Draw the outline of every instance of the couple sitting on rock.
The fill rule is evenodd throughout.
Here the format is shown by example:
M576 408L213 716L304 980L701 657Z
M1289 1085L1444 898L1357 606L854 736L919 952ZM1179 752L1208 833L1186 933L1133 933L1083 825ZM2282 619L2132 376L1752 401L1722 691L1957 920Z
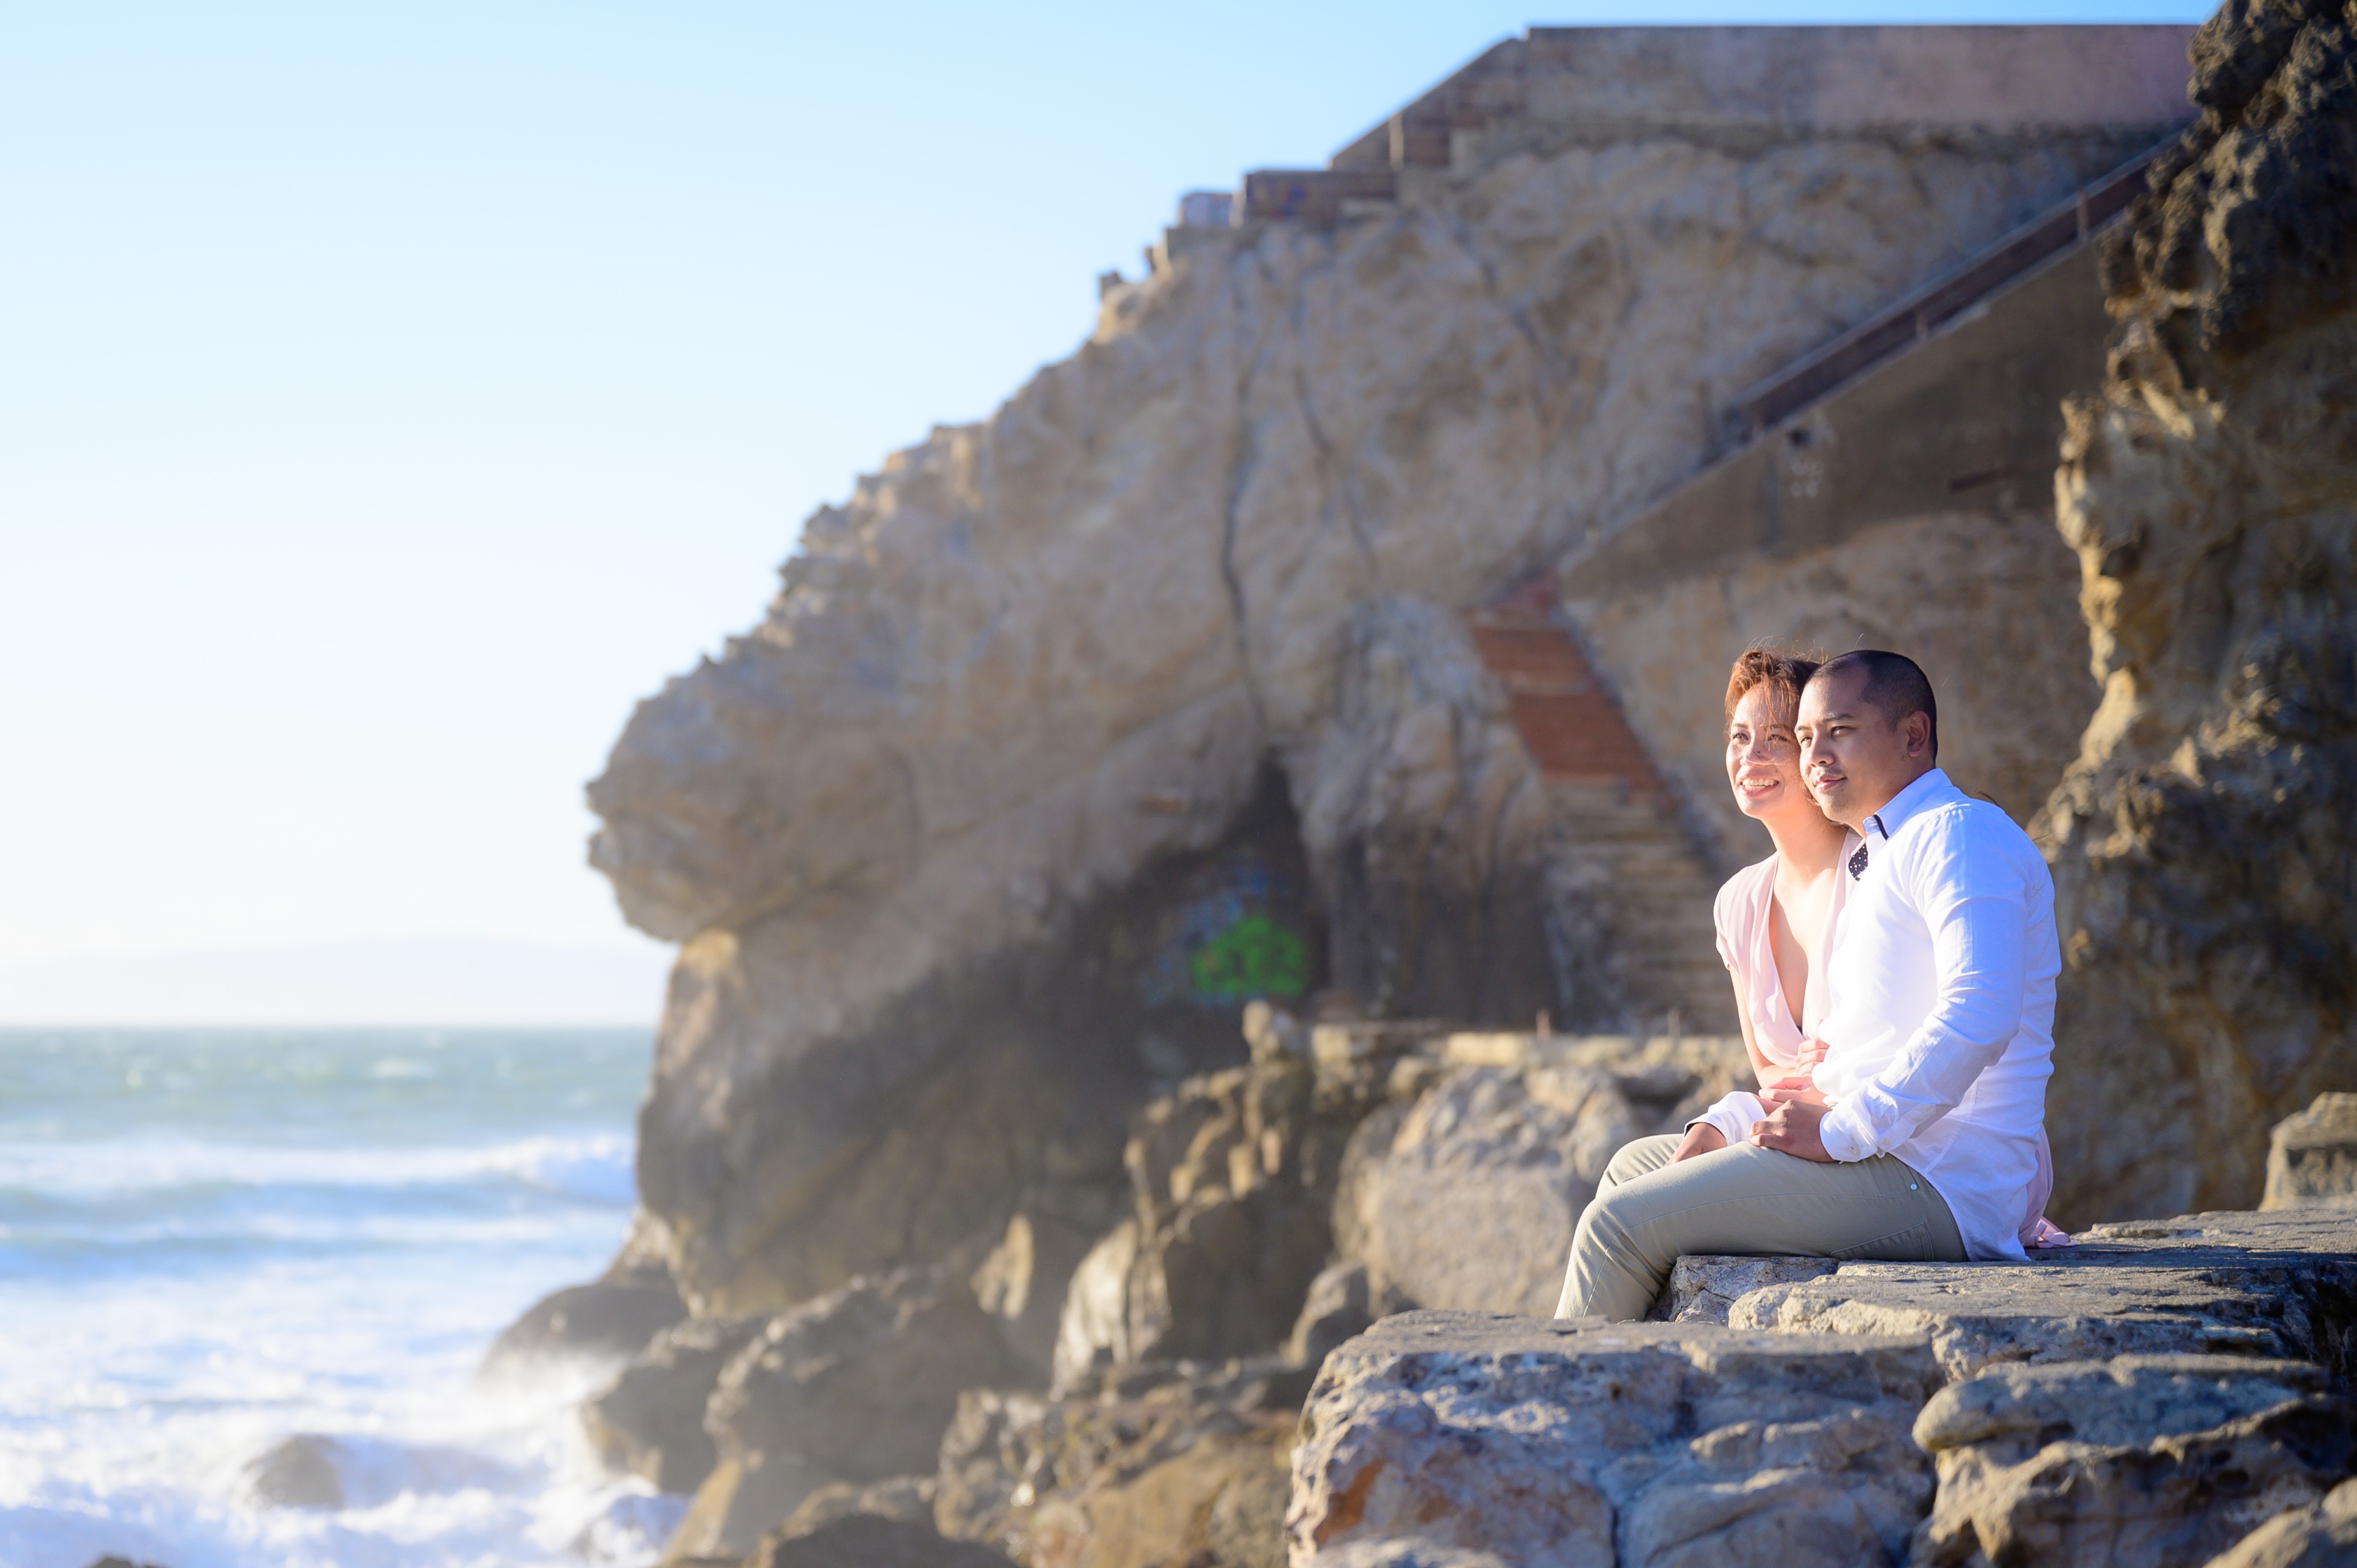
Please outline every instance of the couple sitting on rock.
M1753 650L1736 661L1727 693L1727 770L1738 809L1768 827L1778 853L1727 881L1715 906L1719 950L1733 976L1743 1032L1760 1090L1729 1093L1684 1132L1631 1142L1612 1161L1577 1230L1557 1316L1643 1317L1681 1255L1792 1254L1907 1262L2023 1259L2024 1246L2069 1244L2041 1216L2052 1179L2042 1120L2059 959L2050 877L2039 850L2001 809L1964 794L1939 768L1935 697L1920 667L1900 654L1865 650L1822 663Z

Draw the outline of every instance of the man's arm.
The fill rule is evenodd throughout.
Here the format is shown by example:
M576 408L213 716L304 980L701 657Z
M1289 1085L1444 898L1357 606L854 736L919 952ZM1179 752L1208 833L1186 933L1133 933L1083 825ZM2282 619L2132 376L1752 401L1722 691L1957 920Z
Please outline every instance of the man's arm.
M1954 1108L1983 1071L2000 1058L2018 1028L2024 1000L2029 909L2021 871L2003 847L1987 842L1970 811L1952 814L1904 869L1910 894L1932 935L1938 992L1930 1015L1892 1060L1824 1115L1816 1130L1826 1154L1838 1162L1861 1160L1897 1148Z

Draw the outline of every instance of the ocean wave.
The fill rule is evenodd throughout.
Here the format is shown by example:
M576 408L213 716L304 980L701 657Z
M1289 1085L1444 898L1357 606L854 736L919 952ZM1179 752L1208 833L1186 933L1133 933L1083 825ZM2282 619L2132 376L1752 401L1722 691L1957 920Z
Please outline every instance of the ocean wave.
M414 1188L500 1180L579 1201L625 1206L635 1198L630 1137L596 1133L578 1136L544 1135L479 1146L355 1147L222 1143L168 1137L23 1144L0 1148L0 1193L68 1201L104 1200L192 1189Z

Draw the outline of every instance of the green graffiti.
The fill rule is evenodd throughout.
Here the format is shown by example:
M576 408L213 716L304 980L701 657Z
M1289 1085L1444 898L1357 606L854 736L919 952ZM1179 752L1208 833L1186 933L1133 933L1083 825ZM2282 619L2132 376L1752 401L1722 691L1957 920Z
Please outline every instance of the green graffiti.
M1264 915L1243 916L1211 941L1198 949L1189 957L1189 976L1198 996L1208 1001L1231 1002L1258 997L1296 997L1306 988L1308 966L1306 948L1299 937Z

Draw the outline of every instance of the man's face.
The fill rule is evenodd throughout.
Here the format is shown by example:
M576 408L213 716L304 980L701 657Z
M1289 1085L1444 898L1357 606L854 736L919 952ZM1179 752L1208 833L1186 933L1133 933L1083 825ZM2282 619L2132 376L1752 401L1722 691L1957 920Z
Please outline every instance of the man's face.
M1864 700L1865 671L1851 671L1813 680L1803 691L1794 729L1806 784L1826 817L1855 829L1931 768L1929 716L1917 712L1893 722Z

